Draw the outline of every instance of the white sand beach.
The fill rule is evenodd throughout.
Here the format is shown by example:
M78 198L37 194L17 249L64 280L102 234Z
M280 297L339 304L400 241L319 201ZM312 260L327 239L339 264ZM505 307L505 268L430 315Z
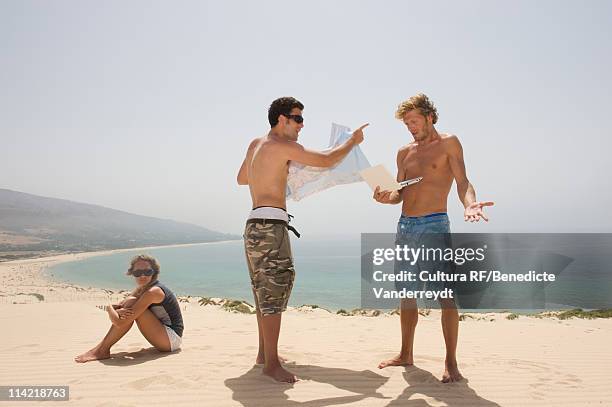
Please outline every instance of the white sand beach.
M73 362L74 356L91 348L106 331L110 323L106 314L94 306L123 294L55 282L44 276L43 269L54 263L101 254L85 253L47 258L0 263L2 342L0 353L0 385L70 385L70 400L52 405L113 406L174 405L241 406L564 406L607 405L612 399L610 364L612 360L612 319L591 320L521 317L511 320L506 319L507 314L482 314L475 318L466 318L461 322L458 354L461 371L468 380L445 385L439 382L443 368L444 350L438 310L420 318L416 335L415 366L377 369L378 362L394 355L400 347L399 316L386 314L376 317L335 315L322 309L291 309L284 314L279 351L290 360L288 366L301 380L293 385L275 383L260 374L261 367L254 365L257 343L255 315L228 312L215 305L200 306L195 298L182 303L185 329L182 351L166 354L153 350L135 327L113 347L111 359L80 364ZM4 405L24 406L41 402L0 402Z

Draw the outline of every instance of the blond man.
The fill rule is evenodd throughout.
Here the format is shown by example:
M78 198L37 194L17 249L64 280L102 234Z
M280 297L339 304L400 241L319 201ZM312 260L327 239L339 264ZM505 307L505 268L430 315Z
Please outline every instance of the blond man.
M406 187L398 191L381 191L376 187L373 198L383 204L402 204L402 212L398 223L396 243L420 244L419 238L431 234L449 235L450 231L450 224L447 213L447 200L453 181L456 182L459 199L464 207L464 221L477 222L481 219L488 220L483 211L484 206L493 206L493 202L477 202L474 188L467 178L461 143L455 135L438 133L434 126L438 119L437 109L425 94L418 94L399 104L395 117L403 122L412 136L413 141L400 148L397 154L397 182L423 176L421 182ZM446 348L445 368L442 377L443 382L454 382L463 379L458 367L456 355L458 336L458 312L453 298L439 300L442 310L441 322ZM415 299L403 299L400 305L400 317L402 340L400 353L392 359L383 361L378 365L381 369L390 366L404 366L413 364L413 349L414 335L418 319L418 307ZM442 239L438 244L447 245L450 241ZM409 289L420 289L423 287L409 287ZM444 289L440 286L433 289Z

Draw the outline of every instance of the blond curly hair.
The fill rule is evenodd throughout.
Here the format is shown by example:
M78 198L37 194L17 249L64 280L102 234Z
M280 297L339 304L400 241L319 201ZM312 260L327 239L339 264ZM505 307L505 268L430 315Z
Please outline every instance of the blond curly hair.
M411 97L407 100L399 104L397 109L395 113L395 118L402 120L404 115L408 112L414 110L418 110L420 114L426 117L431 114L432 118L433 124L437 123L438 117L437 110L434 105L425 94L421 93Z

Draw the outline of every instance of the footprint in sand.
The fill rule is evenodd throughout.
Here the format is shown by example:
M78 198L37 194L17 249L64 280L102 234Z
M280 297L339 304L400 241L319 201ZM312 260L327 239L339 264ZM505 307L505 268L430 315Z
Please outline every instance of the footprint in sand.
M191 347L191 349L198 350L207 350L211 349L211 346L209 345L202 345L204 346L195 347Z
M24 348L34 347L38 347L41 345L37 344L23 344L25 345L20 345L13 348L10 350L14 350Z
M16 351L20 350L24 351L29 350L26 348L40 348L40 345L38 344L28 344L26 345L21 345L11 348L7 349L10 351ZM28 353L30 354L34 354L37 352L32 352L34 353Z
M577 388L577 384L581 382L581 379L574 375L563 372L562 368L547 364L535 363L530 361L517 359L511 359L506 362L511 365L515 373L518 370L529 371L535 374L536 378L535 382L529 383L529 387L533 390L529 393L534 399L541 400L545 399L549 393L547 393L553 384L560 385L568 387ZM514 372L507 372L511 375Z
M68 384L73 384L90 383L94 381L100 380L101 377L106 377L106 375L94 374L96 375L91 375L81 376L81 377L77 379L73 379L68 381ZM72 394L70 397L72 398Z
M438 363L440 363L444 362L444 358L440 357L433 357L424 355L420 355L416 358L419 359L420 359Z
M159 389L162 388L172 389L201 388L206 384L198 381L179 379L167 374L162 375L158 375L144 378L126 383L123 387L128 387L137 390L145 390L149 388Z
M424 383L435 385L440 385L440 381L434 376L429 372L420 369L414 370L409 370L403 373L406 379L409 383L413 383L426 384Z
M559 384L573 388L579 388L578 384L583 382L582 381L578 376L577 376L570 374L566 374L564 378L554 383Z

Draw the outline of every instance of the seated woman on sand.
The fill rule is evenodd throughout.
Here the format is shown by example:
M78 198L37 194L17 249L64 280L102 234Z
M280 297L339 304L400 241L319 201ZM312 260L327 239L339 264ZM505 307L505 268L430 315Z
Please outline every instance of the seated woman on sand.
M81 363L110 358L110 348L129 331L135 321L140 331L150 344L160 351L165 352L175 351L181 347L183 328L183 322L179 304L174 294L158 281L160 266L156 259L147 255L138 255L131 260L127 275L132 275L135 279L137 286L125 300L118 304L112 304L105 307L112 324L108 332L99 344L90 350L76 357L75 361Z

